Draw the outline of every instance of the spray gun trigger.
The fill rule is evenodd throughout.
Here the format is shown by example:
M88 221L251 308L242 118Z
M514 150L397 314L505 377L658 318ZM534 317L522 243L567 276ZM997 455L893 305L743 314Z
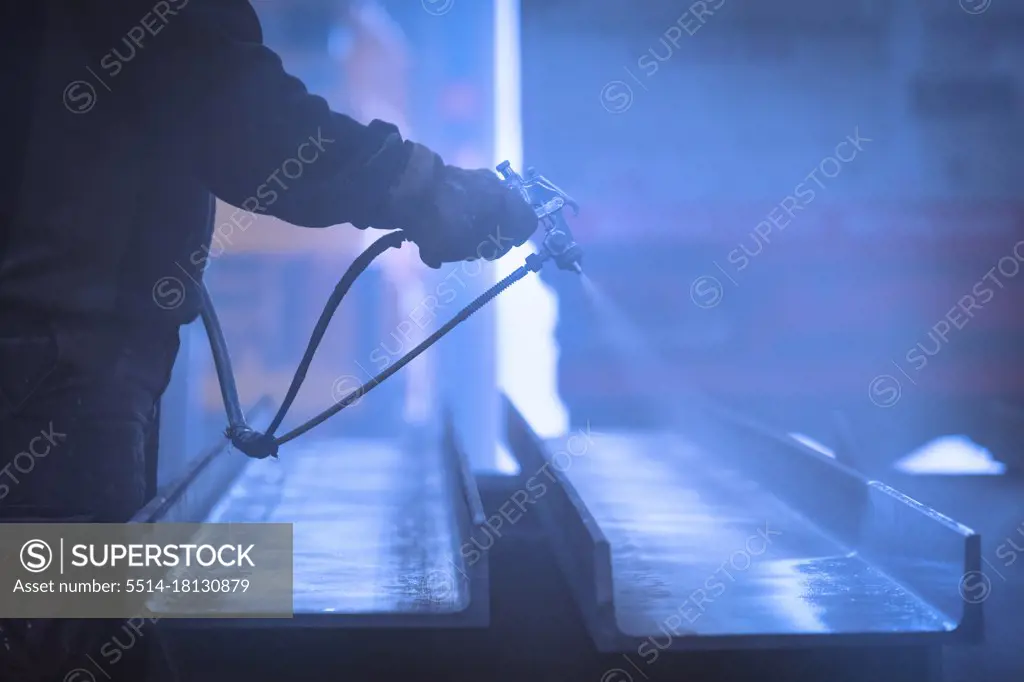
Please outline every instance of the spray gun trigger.
M546 193L547 195L562 199L564 204L572 208L574 216L579 214L579 204L574 200L563 190L542 175L535 175L528 181L528 186L532 189L538 188L542 190L541 194Z
M563 208L566 202L560 197L556 197L535 208L535 212L539 220L542 219L555 213Z

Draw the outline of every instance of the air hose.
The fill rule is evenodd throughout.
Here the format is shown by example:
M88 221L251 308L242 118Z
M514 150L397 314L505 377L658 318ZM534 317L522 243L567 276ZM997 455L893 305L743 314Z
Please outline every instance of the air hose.
M249 457L257 459L277 457L280 446L306 433L354 403L375 387L393 375L505 290L531 272L538 272L545 261L552 259L563 269L580 273L581 254L560 211L569 198L540 175L533 174L528 181L519 177L506 162L498 167L509 187L516 189L534 206L539 220L545 227L545 235L540 252L530 255L524 264L485 291L404 356L324 411L283 435L275 435L300 390L318 348L337 309L356 280L376 258L391 248L400 248L408 238L402 230L390 232L379 238L354 260L339 281L324 307L281 406L265 431L258 431L247 424L240 402L227 346L210 294L205 285L201 286L202 307L201 314L210 344L228 423L225 434L233 446Z
M202 285L202 318L209 338L215 366L228 419L226 435L234 447L248 456L257 459L276 457L280 446L304 434L357 401L365 394L397 372L506 289L533 270L529 265L523 265L491 287L462 309L450 320L393 364L316 416L281 436L275 435L299 391L321 341L337 309L354 282L373 260L390 248L399 247L407 239L402 231L387 233L374 242L352 263L338 283L323 310L301 361L294 375L285 398L266 431L257 431L246 423L234 378L229 352L208 290Z

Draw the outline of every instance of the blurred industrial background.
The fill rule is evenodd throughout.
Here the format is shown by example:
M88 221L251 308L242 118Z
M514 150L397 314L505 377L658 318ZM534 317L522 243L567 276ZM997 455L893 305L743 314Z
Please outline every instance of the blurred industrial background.
M499 394L506 393L538 436L548 440L586 429L618 434L667 430L694 391L753 418L871 479L879 479L981 533L987 642L950 653L945 680L1000 682L1024 675L1018 632L1024 608L1024 569L995 558L999 547L1024 548L1024 156L1024 3L1019 0L764 0L653 1L593 0L258 0L267 42L311 89L357 119L388 119L456 164L488 167L509 158L516 167L536 166L583 206L571 225L585 253L584 268L602 296L597 304L575 278L554 270L512 289L431 351L312 435L327 442L420 444L439 437L444 414L450 412L467 457L480 477L517 471L506 438ZM207 271L246 403L282 397L330 288L373 235L344 227L308 231L261 217L245 231L234 230ZM306 419L365 382L523 259L525 247L497 265L466 264L428 272L409 248L385 256L347 297L289 419ZM223 427L222 407L203 329L190 329L163 408L161 478L173 482Z
M855 434L872 440L870 456L891 457L949 432L987 438L997 402L1019 403L1023 377L1019 287L1014 286L1020 260L1011 250L1024 231L1020 148L1021 4L1005 3L973 17L954 3L797 2L745 3L722 0L682 8L654 2L642 10L617 3L524 3L524 121L526 158L573 189L587 210L579 219L591 273L624 308L669 361L668 373L638 389L602 360L602 338L572 313L586 306L562 305L560 387L576 413L620 423L643 423L644 408L629 392L667 397L690 381L820 440L833 439L832 411L845 411ZM896 382L872 385L880 375Z

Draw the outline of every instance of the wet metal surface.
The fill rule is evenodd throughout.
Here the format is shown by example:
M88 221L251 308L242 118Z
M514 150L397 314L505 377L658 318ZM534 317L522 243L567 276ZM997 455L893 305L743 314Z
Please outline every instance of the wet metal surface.
M386 442L374 440L321 440L289 448L279 460L253 460L206 520L213 522L285 522L294 524L294 610L296 614L443 614L461 611L470 599L465 581L452 579L458 533L441 452L406 453Z
M931 606L835 540L765 489L678 436L598 433L584 454L558 457L555 464L566 473L611 544L616 619L620 630L628 636L665 638L674 634L731 635L845 634L947 631L956 625ZM574 452L562 442L549 442L550 452Z

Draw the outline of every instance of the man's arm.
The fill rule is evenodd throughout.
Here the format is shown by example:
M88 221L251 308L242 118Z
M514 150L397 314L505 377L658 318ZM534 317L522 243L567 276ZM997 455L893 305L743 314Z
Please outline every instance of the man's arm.
M198 174L216 196L237 207L274 216L297 225L317 227L349 222L357 225L390 228L384 216L390 193L408 167L424 178L429 177L441 160L402 138L394 126L376 121L367 126L333 111L322 98L309 94L302 82L286 73L278 56L263 44L259 19L247 0L107 0L86 10L99 66L114 92L126 87L139 105L187 148ZM127 53L126 40L137 49L130 61L116 57ZM418 182L415 178L407 191L419 191Z

